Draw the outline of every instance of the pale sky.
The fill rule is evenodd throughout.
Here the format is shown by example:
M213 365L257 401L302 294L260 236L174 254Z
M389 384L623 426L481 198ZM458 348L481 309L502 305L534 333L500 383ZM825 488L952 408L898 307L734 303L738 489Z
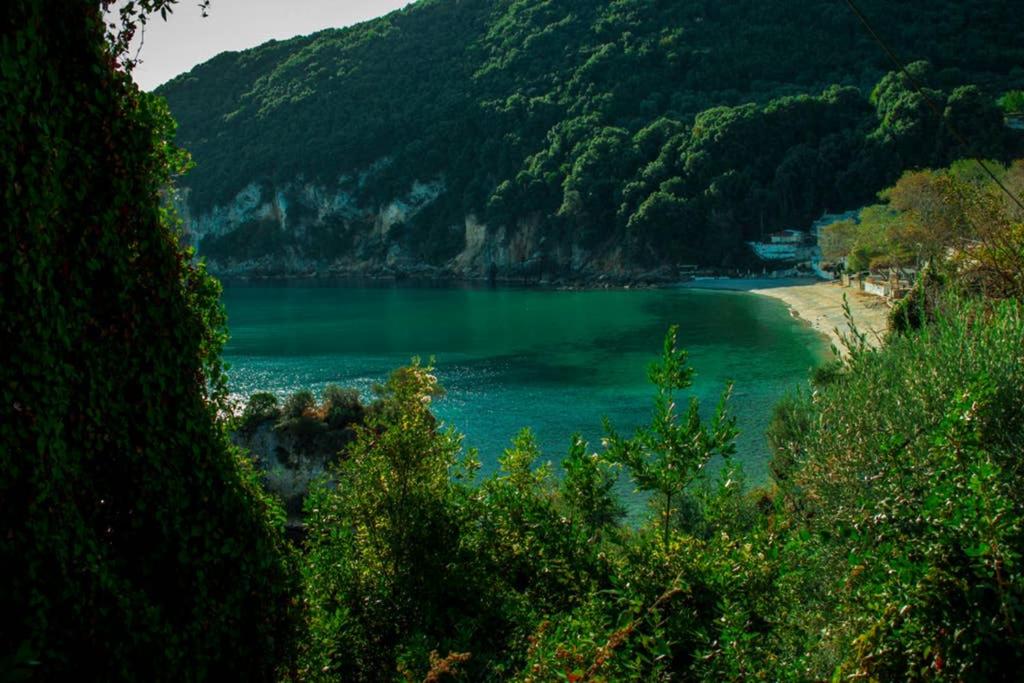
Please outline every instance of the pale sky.
M344 27L382 15L410 4L412 0L212 0L208 18L202 18L197 0L180 0L166 23L157 14L149 19L140 56L142 61L134 71L134 79L145 90L151 90L161 84L224 51L236 51L252 47L273 39L285 39L329 28Z

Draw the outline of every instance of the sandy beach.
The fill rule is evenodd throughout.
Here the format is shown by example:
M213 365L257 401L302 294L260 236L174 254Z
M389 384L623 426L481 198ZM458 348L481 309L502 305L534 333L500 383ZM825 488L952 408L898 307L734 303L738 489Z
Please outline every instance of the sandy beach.
M789 306L791 314L802 319L823 335L845 355L846 349L841 343L837 330L844 333L848 330L842 307L844 293L847 297L854 321L860 331L866 334L868 343L878 346L887 331L888 306L881 298L848 288L843 288L839 283L808 279L715 279L690 281L683 287L745 291L779 299Z

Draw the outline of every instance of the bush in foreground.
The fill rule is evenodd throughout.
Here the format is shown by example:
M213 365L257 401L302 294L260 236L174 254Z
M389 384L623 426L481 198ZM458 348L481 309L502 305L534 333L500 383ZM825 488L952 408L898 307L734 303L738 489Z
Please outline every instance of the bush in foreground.
M803 435L778 441L791 463L789 476L779 481L790 539L780 553L777 636L791 655L792 673L817 678L837 674L887 680L947 675L955 679L1004 679L1021 666L1024 583L1021 579L1024 508L1020 447L1024 428L1024 313L1018 301L996 303L946 303L947 312L915 333L896 336L882 351L856 354L845 372L813 397L804 396L791 411L799 414Z

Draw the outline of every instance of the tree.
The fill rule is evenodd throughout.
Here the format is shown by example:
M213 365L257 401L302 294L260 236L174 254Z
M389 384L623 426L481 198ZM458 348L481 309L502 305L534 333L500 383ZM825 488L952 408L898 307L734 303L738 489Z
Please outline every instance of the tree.
M354 389L347 389L331 384L324 388L322 406L323 418L332 429L336 429L358 422L363 418L365 411L358 391Z
M1011 115L1024 113L1024 90L1012 90L1007 92L999 98L998 103L1003 112Z
M904 174L894 186L881 194L883 199L887 199L891 208L900 214L900 221L893 227L892 239L917 255L918 260L922 261L941 256L948 247L956 243L964 236L966 227L962 214L951 206L940 186L941 172L919 171Z
M830 260L838 260L847 256L851 251L856 243L859 230L857 223L851 220L835 222L822 229L819 240L819 244L824 258Z
M130 45L137 31L145 28L151 16L158 13L165 22L179 0L126 0L119 3L115 0L100 0L99 4L105 14L112 12L112 6L117 5L115 17L108 17L115 20L107 24L106 39L111 48L113 54L123 68L129 72L136 66L136 58L129 54ZM212 0L199 0L197 4L204 18L207 14Z
M116 64L120 47L107 43L99 2L12 0L3 4L0 49L0 186L6 218L0 234L0 343L6 358L0 369L0 563L6 576L0 592L0 661L6 673L42 679L226 679L277 680L289 668L293 641L295 580L291 552L283 537L283 513L260 490L254 474L229 444L222 416L228 411L220 351L226 336L219 286L182 246L181 230L162 198L170 183L187 168L187 157L173 146L174 124L161 99L142 93Z
M943 114L944 154L939 163L949 163L955 159L969 157L992 158L1005 154L1005 150L1011 147L1006 132L1002 112L990 96L974 85L957 87L947 98Z
M950 207L950 212L961 216L969 231L955 246L952 259L962 279L993 298L1024 298L1024 211L997 186L986 179L982 182L973 182L948 174L939 180L939 188ZM996 167L1003 178L1004 186L1019 199L1024 188L1024 164L1017 162L1008 170Z
M687 352L676 347L678 327L672 326L666 335L661 359L651 365L648 374L656 389L651 425L639 428L632 438L626 439L619 436L606 420L606 458L625 467L640 490L652 493L659 497L664 549L668 548L673 518L688 487L706 472L705 468L716 454L727 459L734 453L737 431L734 418L728 414L727 408L732 385L725 387L712 421L707 425L700 416L698 398L691 397L685 415L679 415L674 392L691 386L694 371L687 364Z
M617 479L608 462L595 453L587 453L587 444L578 434L573 436L568 453L562 464L564 475L560 484L561 496L570 513L570 524L580 524L589 539L596 541L602 530L615 524L624 515L624 510L613 490Z
M285 402L281 410L283 419L296 419L308 416L316 409L316 403L315 398L312 392L308 390L299 390L290 395Z
M272 420L276 421L280 416L281 410L276 396L266 392L257 392L250 397L238 422L240 429L250 429L266 421Z
M379 680L394 674L396 659L422 639L435 643L448 631L448 617L459 612L453 607L470 596L458 596L459 584L452 574L458 541L458 526L450 502L454 485L452 471L461 448L461 438L449 431L441 431L430 410L431 400L441 392L431 368L415 363L395 371L385 384L375 388L380 401L367 413L364 424L355 426L356 438L337 468L334 485L325 482L312 490L307 501L309 539L305 567L312 644L308 666L344 675L350 680Z

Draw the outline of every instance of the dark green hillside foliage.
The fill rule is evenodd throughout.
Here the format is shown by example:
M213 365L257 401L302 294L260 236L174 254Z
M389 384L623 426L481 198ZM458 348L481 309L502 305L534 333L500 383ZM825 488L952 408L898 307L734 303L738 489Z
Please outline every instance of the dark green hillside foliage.
M883 53L841 2L744 1L725 3L684 0L572 0L422 0L406 9L349 29L328 31L218 57L160 88L181 124L179 138L199 163L188 179L194 211L226 202L251 181L277 184L300 178L334 187L340 177L365 208L407 193L413 181L445 180L447 190L435 204L390 238L429 262L441 263L462 248L461 224L468 212L496 227L539 218L550 252L574 243L601 252L623 245L631 262L681 261L740 266L750 258L740 243L777 228L804 224L823 212L860 206L907 168L942 165L968 154L1006 158L1011 152L995 101L1005 90L1023 86L1024 32L1014 9L1004 2L865 2L862 7L903 57L929 62L911 69L936 100L941 114L931 110L903 77L891 74ZM345 254L352 244L339 240L308 252L327 257ZM966 151L951 139L940 117L955 125L971 143ZM265 254L284 245L260 243Z
M159 195L173 173L180 173L187 158L169 143L175 127L161 100L140 93L125 73L115 68L97 2L9 0L0 11L0 182L5 216L0 238L0 315L4 361L0 369L0 596L0 665L4 679L77 680L275 680L290 660L295 576L280 528L282 517L228 443L218 412L224 407L225 385L219 354L225 335L219 285L192 262Z

